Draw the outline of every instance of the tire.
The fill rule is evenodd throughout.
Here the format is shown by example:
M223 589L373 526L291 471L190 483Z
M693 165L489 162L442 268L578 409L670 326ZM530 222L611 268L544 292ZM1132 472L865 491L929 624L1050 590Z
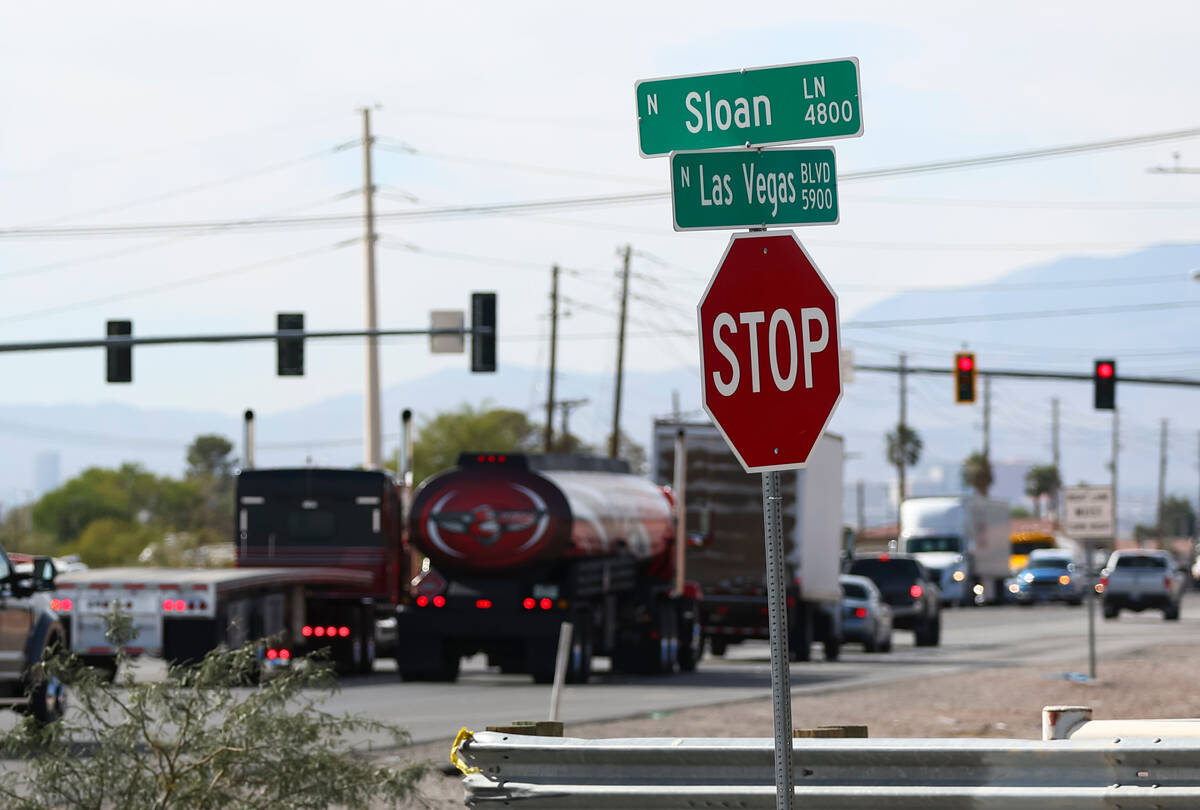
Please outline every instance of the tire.
M1116 619L1119 613L1119 609L1105 601L1102 606L1102 611L1103 617L1107 620Z
M1180 603L1176 603L1163 610L1164 620L1169 621L1178 621L1180 617Z
M885 641L880 645L880 651L884 653L890 653L893 648L893 642L890 634Z
M654 673L662 675L673 674L678 654L678 624L673 603L668 602L658 605L658 621L659 635L657 648L658 652Z
M726 639L715 637L710 637L708 641L709 652L714 656L719 657L724 656L727 650L728 644Z
M941 622L940 613L934 618L930 634L929 646L940 646Z
M56 678L46 674L43 665L39 662L30 674L31 686L29 690L29 700L28 711L39 725L46 725L63 718L67 705L67 693L65 685ZM60 639L52 636L47 642L42 652L43 659L61 645Z
M567 671L565 675L565 682L573 684L585 683L589 680L592 670L593 646L591 621L589 613L577 616L573 626L571 648L568 658Z
M360 614L360 637L362 641L362 654L359 660L359 674L366 675L373 673L376 654L375 625L374 611L369 608L363 608Z
M864 640L862 645L865 653L876 653L879 649L879 645L874 637L869 637Z
M795 627L791 629L788 642L789 660L793 662L808 662L811 658L811 650L813 639L813 624L811 614L806 610L801 612L799 616L795 618Z
M701 632L700 625L695 616L693 606L693 618L685 618L681 613L679 623L679 643L678 666L680 672L691 672L695 671L704 651L704 638Z
M841 647L842 643L840 638L830 636L823 641L823 648L825 660L832 662L837 661L840 656Z

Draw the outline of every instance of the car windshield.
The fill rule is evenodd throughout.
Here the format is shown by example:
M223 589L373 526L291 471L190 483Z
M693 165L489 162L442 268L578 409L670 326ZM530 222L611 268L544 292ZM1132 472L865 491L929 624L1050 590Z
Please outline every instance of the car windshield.
M1133 568L1162 569L1167 567L1167 560L1163 557L1143 555L1119 556L1114 567L1119 568Z
M1029 561L1029 567L1034 568L1068 568L1071 564L1071 559L1063 557L1038 557Z
M842 583L842 590L844 597L855 599L866 600L869 598L865 587L857 583Z
M925 537L910 537L905 542L908 553L942 552L959 552L961 548L961 539L956 536L927 536Z
M878 559L868 559L856 560L852 565L850 573L867 577L871 579L878 585L884 586L890 584L900 585L913 582L920 577L920 570L916 561L909 559L893 559L888 560Z

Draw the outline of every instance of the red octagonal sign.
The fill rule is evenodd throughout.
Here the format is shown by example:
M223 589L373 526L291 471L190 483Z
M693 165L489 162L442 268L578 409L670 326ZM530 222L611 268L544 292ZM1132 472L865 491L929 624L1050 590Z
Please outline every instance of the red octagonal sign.
M701 349L702 394L704 407L748 473L803 467L841 398L840 345L836 296L792 231L735 233L697 308Z

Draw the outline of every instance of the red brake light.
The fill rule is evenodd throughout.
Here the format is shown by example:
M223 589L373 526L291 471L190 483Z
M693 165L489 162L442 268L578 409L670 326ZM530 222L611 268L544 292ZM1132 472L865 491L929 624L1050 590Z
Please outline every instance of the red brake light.
M327 636L332 637L337 634L337 627L330 626L325 628L325 632Z
M266 657L270 660L275 660L278 656L278 651L274 649L268 649L266 652Z
M867 609L860 607L855 609L855 616L858 618L865 618L867 615Z
M176 612L185 610L187 606L185 600L179 599L174 601L174 609Z
M1169 576L1164 578L1164 587L1169 590L1172 586L1172 580Z
M526 597L523 601L523 607L528 610L533 610L536 606L536 600L532 597Z
M313 628L313 635L317 637L323 637L325 634L325 630L322 626L317 626Z
M439 594L433 597L432 602L435 607L440 608L445 606L446 600L444 596Z
M282 660L286 660L290 659L290 651L286 649L279 650L279 658Z
M309 637L313 635L313 628L310 626L303 626L301 632L302 636Z
M477 457L477 462L481 463L485 462L486 458L484 455L481 455Z
M922 587L918 584L914 584L910 589L910 595L914 598L919 598L923 593Z
M69 598L65 598L61 600L62 609L65 611L71 611L73 607L73 600Z
M550 610L553 605L553 601L549 598L544 597L540 601L539 605L542 610Z
M50 600L50 607L52 611L59 611L61 607L61 603L59 599L55 598Z
M475 606L479 609L490 609L493 605L492 601L488 599L480 599L476 601Z
M497 457L497 459L499 463L505 463L506 461L506 456L502 455L501 455Z
M1108 583L1108 576L1102 576L1099 581L1100 587L1107 587Z
M416 603L418 607L426 607L429 603L429 598L424 595L420 595L416 597Z
M174 600L167 599L163 601L162 605L162 609L166 612L170 612L174 610Z
M890 555L886 554L881 554L878 558L881 562L886 562L890 560Z
M338 635L344 638L350 636L350 630L348 626L340 626L338 629Z

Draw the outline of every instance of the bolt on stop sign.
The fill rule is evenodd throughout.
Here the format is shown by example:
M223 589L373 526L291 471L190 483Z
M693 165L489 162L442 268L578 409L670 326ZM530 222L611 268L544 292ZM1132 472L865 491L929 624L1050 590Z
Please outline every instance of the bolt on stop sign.
M836 296L792 231L735 233L698 305L703 405L748 473L803 467L841 398L840 345Z

